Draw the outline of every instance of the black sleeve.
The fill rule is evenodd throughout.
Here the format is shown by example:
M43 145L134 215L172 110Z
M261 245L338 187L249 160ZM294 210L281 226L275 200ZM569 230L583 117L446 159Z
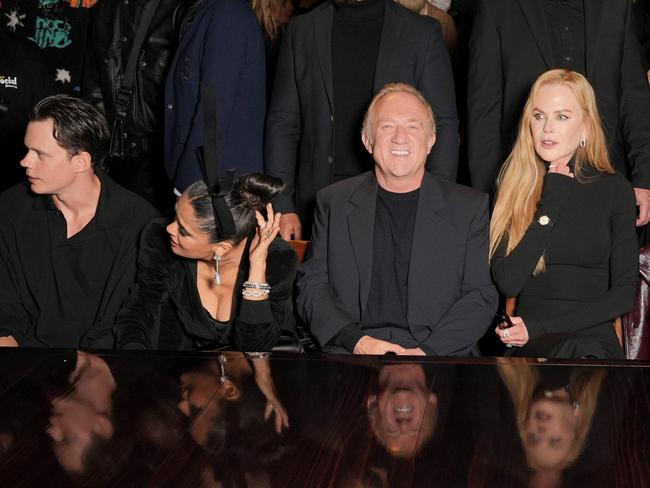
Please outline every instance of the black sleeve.
M361 328L359 323L353 323L346 326L341 329L338 334L331 339L328 344L342 347L351 353L354 353L354 348L360 339L365 335Z
M567 201L577 182L572 178L556 173L548 173L545 177L542 197L538 206L537 212L524 236L517 246L510 254L506 256L507 242L507 237L503 238L491 260L492 277L500 292L507 297L516 297L527 282L532 276L534 270L547 245L556 224L561 217L561 213ZM542 216L546 216L551 221L546 225L542 225L537 221Z
M621 107L622 127L625 143L626 155L630 165L630 178L634 187L650 189L650 91L642 57L641 47L632 29L631 22L632 11L631 2L627 2L628 8L625 30L625 42L622 55L621 74Z
M297 257L292 249L272 251L269 254L267 274L271 289L268 299L256 301L243 298L240 304L239 310L233 324L233 332L237 349L243 351L269 351L276 345L283 331L293 331L294 327L293 304L293 285L297 270ZM241 293L239 289L234 293Z
M434 22L427 42L425 67L417 82L417 87L425 96L429 100L436 118L436 141L432 149L428 162L427 169L432 173L452 182L456 181L458 162L458 143L459 143L455 88L451 64L448 51L444 41L439 23Z
M493 192L495 178L501 162L501 142L503 138L501 131L503 114L503 79L500 40L496 25L488 6L489 0L482 0L472 26L472 33L469 45L467 115L468 164L473 187L489 193Z
M638 247L635 229L635 222L636 218L634 194L629 184L621 180L621 185L616 189L616 193L613 199L613 207L611 219L611 245L609 261L610 279L610 285L608 291L596 298L585 302L570 312L557 317L534 321L524 321L531 337L557 332L578 332L615 318L632 309L634 301L636 286L639 274L638 255Z
M117 338L117 347L123 349L155 349L155 329L159 323L161 309L162 305L168 298L171 287L170 270L172 263L170 256L169 243L166 237L164 225L160 220L155 220L146 227L142 234L138 259L137 281L123 305L114 327L114 331Z
M312 238L308 256L300 268L298 282L298 295L296 299L299 316L311 326L311 331L317 339L322 348L327 352L332 339L343 329L352 324L358 324L358 320L354 317L342 306L329 281L328 262L329 229L328 225L329 217L329 207L319 192L316 199L316 206L312 231Z
M32 329L33 325L32 321L20 298L19 288L20 284L16 267L18 263L16 263L15 256L12 252L7 238L5 228L0 234L0 337L11 336L20 344L21 338L25 335ZM0 225L4 226L4 221Z
M273 203L276 210L286 213L295 212L295 187L297 148L301 130L301 118L300 103L294 70L293 35L293 27L293 20L287 27L283 35L279 49L272 95L267 117L264 151L265 173L280 178L286 183L283 192L275 197Z

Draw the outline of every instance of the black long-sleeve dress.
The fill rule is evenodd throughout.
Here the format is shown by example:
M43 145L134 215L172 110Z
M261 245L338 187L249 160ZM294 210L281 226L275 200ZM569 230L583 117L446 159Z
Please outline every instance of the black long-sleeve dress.
M550 172L545 178L542 197L535 217L518 246L506 257L507 237L502 240L491 261L493 279L502 294L508 297L518 297L516 314L522 317L528 330L530 341L520 350L514 350L515 355L557 357L572 357L593 356L601 358L623 358L622 351L613 328L613 319L632 309L638 275L638 251L635 230L635 200L632 186L619 174L603 174L589 167L584 169L582 178L573 178ZM533 271L542 253L545 258L545 271L533 277ZM551 222L543 226L537 219L546 215Z
M143 231L138 266L138 279L134 289L126 300L118 317L115 328L118 348L139 349L184 350L231 348L246 351L268 351L276 345L283 331L293 331L295 323L292 302L293 283L298 266L296 254L291 247L279 238L270 244L267 262L267 280L271 287L269 299L260 301L242 300L240 291L249 271L248 255L245 251L241 262L236 285L231 319L227 323L214 320L202 305L196 283L197 261L179 257L171 251L164 219L153 220Z

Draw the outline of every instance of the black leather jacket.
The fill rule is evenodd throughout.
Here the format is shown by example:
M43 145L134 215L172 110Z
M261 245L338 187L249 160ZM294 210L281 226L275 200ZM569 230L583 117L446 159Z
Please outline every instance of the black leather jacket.
M105 113L111 125L115 117L115 101L117 90L126 69L130 53L144 9L149 0L112 0L99 2L91 9L88 36L88 46L82 81L82 95ZM132 96L125 123L126 131L131 142L147 138L162 131L164 87L169 62L172 58L177 44L178 31L189 2L185 0L161 0L153 19L139 56Z

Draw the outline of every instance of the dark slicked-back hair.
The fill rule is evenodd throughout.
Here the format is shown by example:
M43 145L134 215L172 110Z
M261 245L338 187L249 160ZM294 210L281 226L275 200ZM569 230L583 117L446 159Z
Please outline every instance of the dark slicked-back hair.
M91 155L93 168L102 168L108 154L110 139L110 132L105 117L90 104L80 99L66 95L55 95L42 99L32 110L29 117L30 121L44 121L51 118L53 122L53 136L64 149L72 156L84 151Z

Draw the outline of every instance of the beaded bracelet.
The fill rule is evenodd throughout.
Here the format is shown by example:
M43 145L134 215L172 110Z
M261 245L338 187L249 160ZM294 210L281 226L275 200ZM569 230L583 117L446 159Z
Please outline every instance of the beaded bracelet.
M264 282L258 282L246 281L242 284L244 288L251 288L270 291L271 289L270 285L268 283Z
M269 294L269 290L260 289L248 290L244 289L241 294L245 297L258 297L265 296Z

